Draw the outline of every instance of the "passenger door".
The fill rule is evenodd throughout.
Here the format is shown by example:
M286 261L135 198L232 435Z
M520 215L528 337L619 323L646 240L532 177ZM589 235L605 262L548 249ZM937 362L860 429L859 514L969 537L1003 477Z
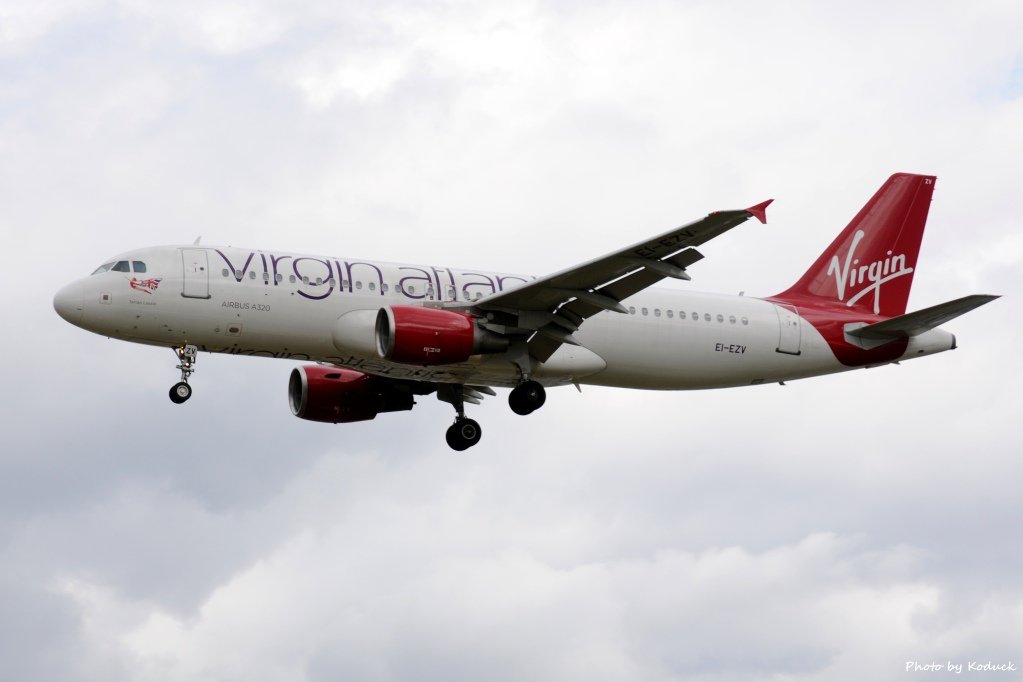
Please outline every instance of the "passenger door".
M779 323L779 339L776 352L798 356L801 352L801 321L796 307L785 304L776 304L775 307Z
M182 296L189 298L210 299L209 286L208 260L206 249L186 248L181 250L183 267L183 285Z

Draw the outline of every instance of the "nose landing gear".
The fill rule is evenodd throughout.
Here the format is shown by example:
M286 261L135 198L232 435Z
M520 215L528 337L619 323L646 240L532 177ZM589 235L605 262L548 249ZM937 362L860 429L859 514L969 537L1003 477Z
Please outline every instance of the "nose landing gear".
M197 361L198 348L194 345L189 344L185 344L174 349L180 363L175 367L181 371L181 381L172 386L169 392L170 400L176 404L181 404L190 398L192 394L192 389L188 382L190 375L195 371L194 367Z

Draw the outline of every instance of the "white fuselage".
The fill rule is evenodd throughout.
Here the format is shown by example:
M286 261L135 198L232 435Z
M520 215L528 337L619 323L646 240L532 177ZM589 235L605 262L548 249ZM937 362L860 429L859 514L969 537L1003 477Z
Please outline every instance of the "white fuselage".
M475 356L462 364L423 367L386 362L373 351L372 328L364 325L382 305L440 305L446 301L464 302L519 286L532 278L470 270L353 260L220 247L190 246L141 249L121 256L117 260L145 264L145 272L105 271L75 282L57 294L62 306L73 308L69 321L96 333L133 342L173 347L189 342L203 351L330 363L381 376L445 383L514 386L519 378L516 367L502 355ZM575 334L582 347L564 345L534 372L534 378L547 385L578 383L650 389L699 389L775 382L847 370L815 327L795 311L761 299L664 289L649 289L624 301L631 313L603 312L587 320ZM954 348L953 335L937 329L912 339L900 360Z

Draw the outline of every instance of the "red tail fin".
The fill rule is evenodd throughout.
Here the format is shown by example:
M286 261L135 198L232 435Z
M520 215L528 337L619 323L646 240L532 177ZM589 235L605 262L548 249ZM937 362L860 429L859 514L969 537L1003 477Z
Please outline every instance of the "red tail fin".
M838 305L888 317L905 313L922 237L934 188L935 176L900 174L891 176L858 213L845 229L792 287L773 298L789 301L802 306Z

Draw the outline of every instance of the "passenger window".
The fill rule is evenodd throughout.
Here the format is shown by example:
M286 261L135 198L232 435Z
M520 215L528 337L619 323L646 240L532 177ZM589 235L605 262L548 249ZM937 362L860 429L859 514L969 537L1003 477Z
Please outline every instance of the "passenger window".
M381 290L384 294L385 293L389 291L389 286L386 282L381 285Z
M356 288L357 290L361 290L363 286L362 282L360 281L356 281Z
M227 268L223 268L225 269L222 269L222 276L226 278L229 274L229 272Z
M455 287L451 286L449 286L448 291L448 298L452 300L457 300L456 292Z
M235 278L239 280L241 280L243 276L243 272L240 270L236 269L235 272Z
M294 284L295 282L296 284L296 276L294 275L290 275L289 278L289 282Z
M263 281L265 282L269 282L270 276L268 272L264 272L263 275Z
M699 314L695 312L694 312L690 315L692 315L692 319L695 321L699 321Z
M723 315L719 314L716 317L718 323L722 323L724 322L724 318Z
M113 267L114 263L110 262L111 263L106 263L97 268L92 274L100 274L109 271Z
M251 271L250 270L249 275L250 280L255 280L256 275L255 271Z
M283 281L283 276L280 272L275 275L275 282L279 284Z
M128 261L119 261L112 267L111 271L122 272L130 272Z
M742 317L741 320L743 325L748 325L748 320L746 317Z
M309 278L308 276L304 276L303 275L302 280L303 283L308 285L310 282Z
M141 261L132 261L132 268L135 273L146 273L147 271L146 264Z
M686 313L683 311L679 311L679 319L681 320L685 320L686 318Z
M704 315L704 319L706 322L710 322L711 320L712 319L710 314L709 313L705 313Z
M630 306L629 309L629 313L633 315L637 314L636 313L636 309L634 306Z
M660 317L661 315L661 311L659 308L655 308L654 311L654 316L656 317Z
M734 324L736 323L736 319L735 316L729 316L729 320L730 324Z
M372 282L371 281L368 285L369 290L371 291L375 291L376 289L376 284Z
M666 314L669 319L672 318L673 318L673 312L672 310L668 310L667 309Z
M315 281L315 284L318 286L322 285L323 281L321 277L317 277Z

